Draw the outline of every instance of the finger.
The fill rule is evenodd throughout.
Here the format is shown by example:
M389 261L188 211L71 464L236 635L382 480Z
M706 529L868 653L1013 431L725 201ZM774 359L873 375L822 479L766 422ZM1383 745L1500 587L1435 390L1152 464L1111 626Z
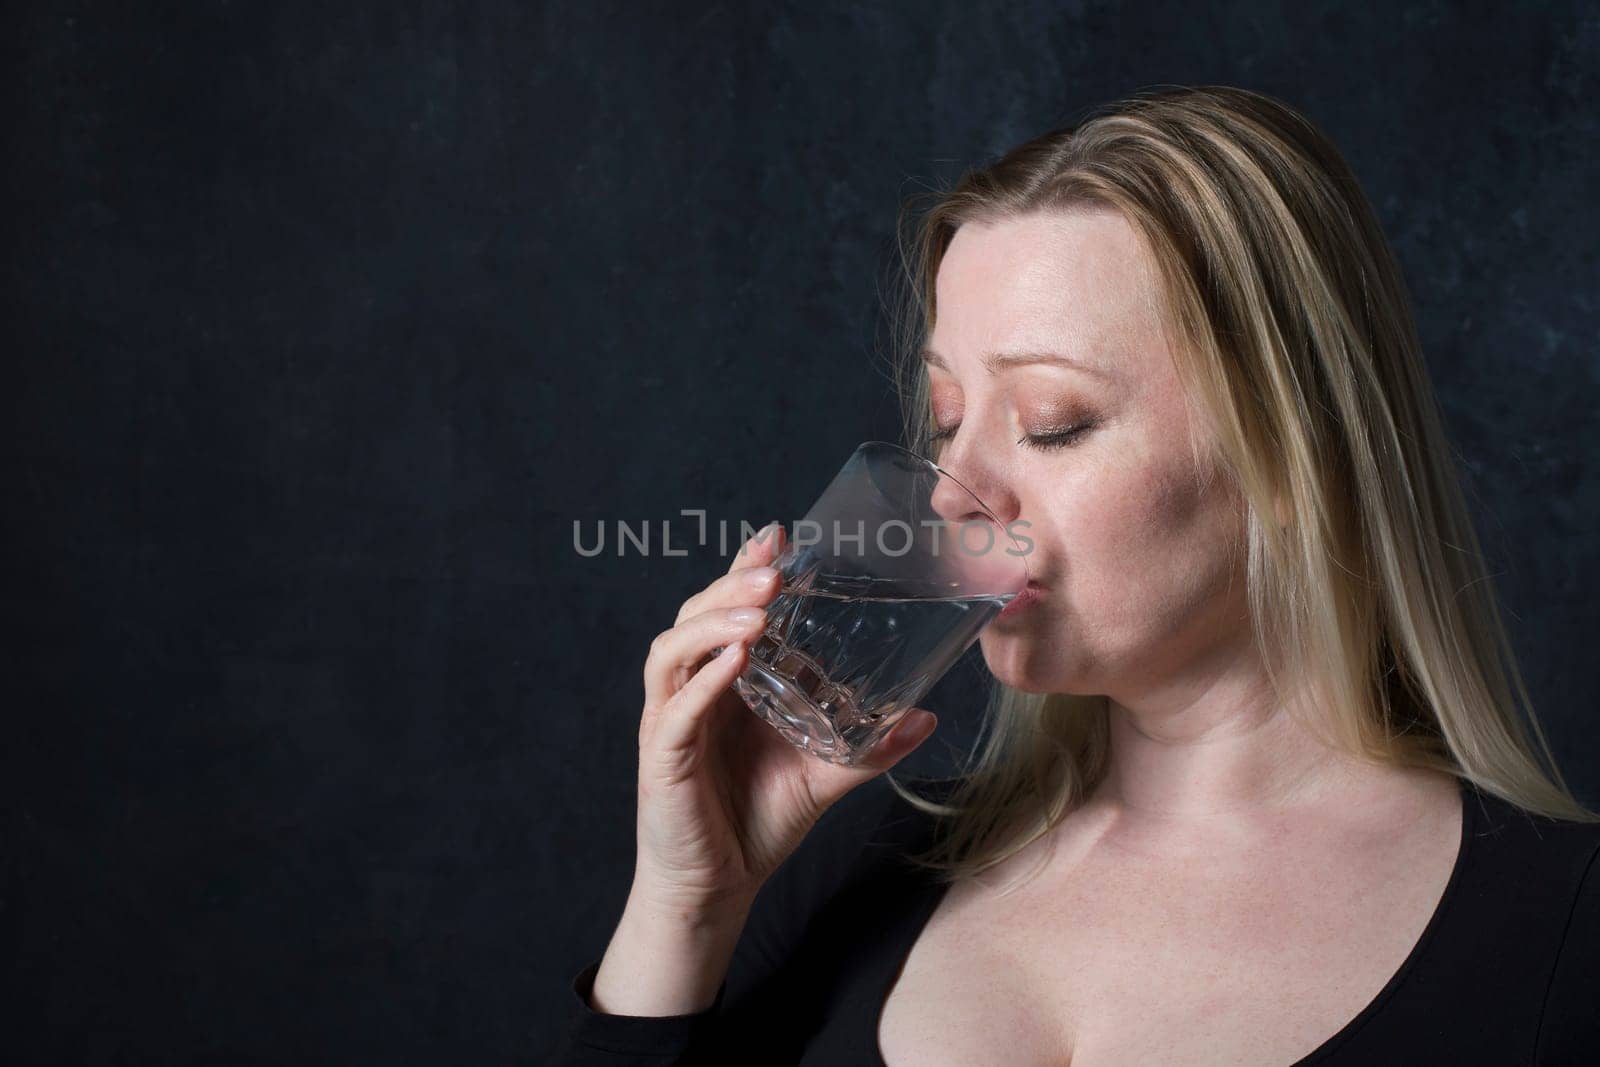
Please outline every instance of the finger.
M718 607L733 607L742 604L765 604L776 595L777 573L768 566L779 557L786 542L783 525L776 521L764 527L744 543L727 572L704 589L684 602L677 615L675 625L696 614ZM754 587L743 585L744 581L754 582ZM750 593L764 594L752 600ZM741 578L741 574L752 571L757 572Z
M729 569L729 573L749 567L768 563L777 558L786 542L785 532L781 523L773 522L764 527L751 538L747 540L736 555Z
M759 634L765 626L765 612L758 607L745 606L704 612L660 634L652 643L644 668L645 701L648 706L661 707L687 682L697 666L712 650Z
M815 760L808 766L813 776L811 794L824 811L856 787L890 769L922 745L937 727L937 716L925 709L911 709L861 763L849 766L830 764Z
M709 661L666 703L651 745L659 753L683 752L692 749L696 744L709 709L715 705L717 698L727 691L746 663L747 650L743 640L728 644L722 653Z
M753 563L747 567L727 573L684 602L677 615L674 625L681 625L685 620L709 611L747 606L763 606L776 597L779 585L778 572L769 566Z

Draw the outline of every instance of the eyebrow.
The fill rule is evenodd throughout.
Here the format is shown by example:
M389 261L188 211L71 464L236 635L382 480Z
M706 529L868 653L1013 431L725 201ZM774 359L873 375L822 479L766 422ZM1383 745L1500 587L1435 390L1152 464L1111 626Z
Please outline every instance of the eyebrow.
M1063 366L1103 379L1108 379L1112 376L1104 369L1061 354L1049 352L1023 352L1007 353L996 352L985 354L981 359L981 364L992 375L1013 367L1029 365L1048 364ZM923 361L949 373L949 367L943 357L930 348L924 348L920 354Z

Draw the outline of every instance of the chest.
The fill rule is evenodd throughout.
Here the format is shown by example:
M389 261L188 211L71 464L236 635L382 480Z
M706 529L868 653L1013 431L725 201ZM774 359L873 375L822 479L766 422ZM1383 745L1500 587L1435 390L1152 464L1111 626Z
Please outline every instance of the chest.
M1181 861L1107 851L1082 858L1019 889L969 882L950 887L913 946L884 1004L878 1032L880 1050L889 1065L991 1062L1004 1049L1006 1062L1027 1065L1255 1063L1288 1067L1328 1040L1373 1000L1410 955L1439 905L1454 865L1459 842L1449 833L1418 830L1383 846L1302 848L1227 858L1192 855Z

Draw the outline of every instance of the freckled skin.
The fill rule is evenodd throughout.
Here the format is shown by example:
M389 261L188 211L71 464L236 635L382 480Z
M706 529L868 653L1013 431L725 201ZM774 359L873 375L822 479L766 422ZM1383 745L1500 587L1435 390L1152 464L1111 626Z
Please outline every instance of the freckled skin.
M958 432L943 442L939 462L988 504L1002 523L1023 520L1035 545L1027 564L1046 595L1026 611L990 626L980 638L985 657L999 679L1025 692L1106 693L1122 704L1144 703L1160 689L1160 704L1205 684L1212 667L1239 656L1249 634L1242 551L1245 505L1217 468L1198 470L1189 449L1189 416L1160 318L1156 269L1138 233L1116 212L1038 213L992 224L967 223L957 231L942 261L936 284L937 323L927 342L949 367L929 369L935 422ZM1110 380L1055 365L1024 366L989 374L979 359L991 351L1043 351L1067 354L1105 369ZM1038 451L1018 439L1086 419L1095 423L1078 441L1055 450Z

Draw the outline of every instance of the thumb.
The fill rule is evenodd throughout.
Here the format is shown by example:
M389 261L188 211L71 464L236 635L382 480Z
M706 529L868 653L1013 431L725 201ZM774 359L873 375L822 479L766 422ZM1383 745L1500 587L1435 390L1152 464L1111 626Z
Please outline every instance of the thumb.
M819 785L824 809L856 787L890 769L916 749L934 732L938 721L936 715L925 709L915 708L906 713L885 738L874 747L860 763L848 766L828 764L820 768L822 781Z
M925 709L914 708L903 717L890 732L868 755L863 764L872 766L879 771L887 770L916 749L936 730L938 720L935 714Z

